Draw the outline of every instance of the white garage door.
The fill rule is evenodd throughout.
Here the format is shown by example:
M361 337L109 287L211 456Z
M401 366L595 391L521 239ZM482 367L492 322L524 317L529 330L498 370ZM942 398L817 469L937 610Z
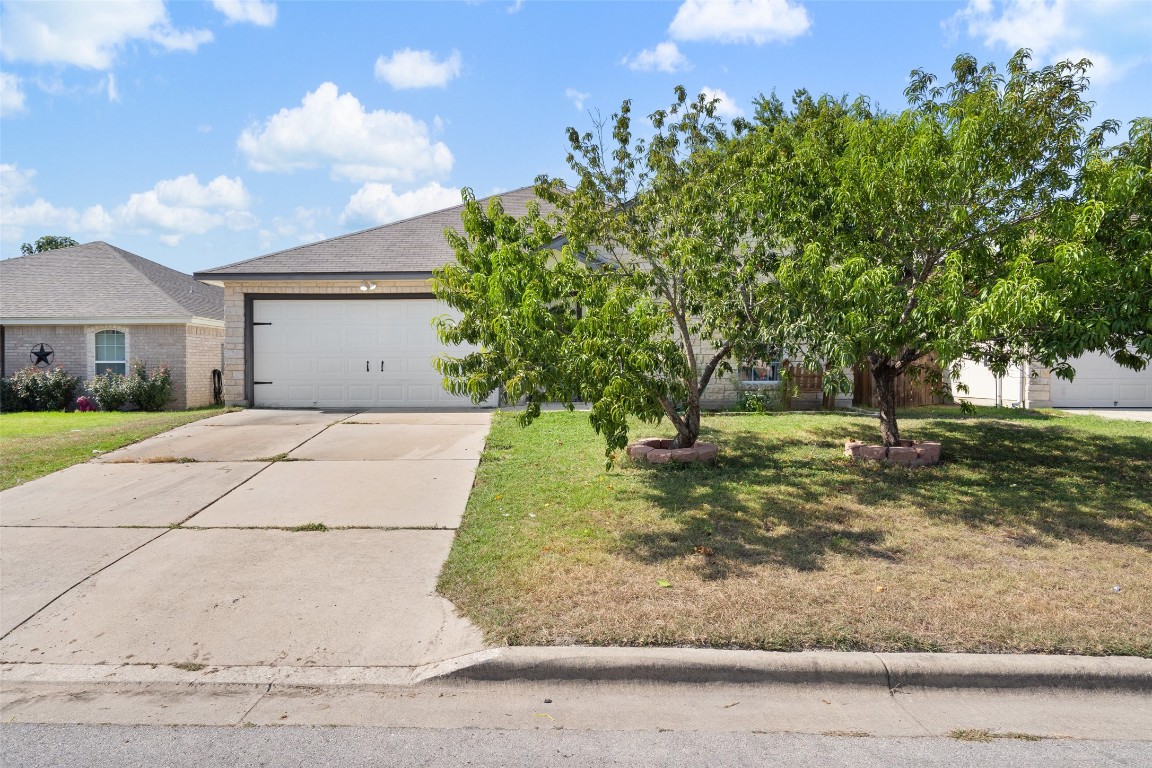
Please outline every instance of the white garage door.
M1072 382L1052 376L1050 384L1050 396L1053 407L1112 407L1129 408L1152 407L1152 368L1136 371L1121 367L1107 356L1098 354L1087 354L1071 362L1077 373Z
M437 339L431 320L452 310L434 299L372 299L274 299L253 301L253 373L254 405L268 407L451 407L471 406L469 399L454 397L443 390L440 375L432 366L432 358L444 352L459 356L468 351L463 347L446 348Z

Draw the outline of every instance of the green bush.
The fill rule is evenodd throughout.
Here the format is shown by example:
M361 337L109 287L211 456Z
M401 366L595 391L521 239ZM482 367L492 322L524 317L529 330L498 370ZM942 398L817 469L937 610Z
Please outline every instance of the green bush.
M78 378L69 374L60 365L46 370L30 366L7 378L0 392L0 406L5 411L27 410L34 411L65 410L72 401L79 382Z
M161 365L150 373L144 361L134 360L131 365L132 371L129 375L108 372L94 377L88 381L88 389L102 410L120 410L127 406L133 406L143 411L160 411L173 399L173 387L170 370L167 365Z
M20 394L11 378L5 377L0 380L0 412L18 412L28 410L27 404L24 399Z
M137 360L132 363L133 373L129 378L128 387L131 401L142 411L161 411L173 398L173 387L170 370L165 364L149 373L145 363Z
M131 393L129 389L128 377L118 373L109 371L90 378L87 383L87 388L101 410L108 411L119 411L131 402Z

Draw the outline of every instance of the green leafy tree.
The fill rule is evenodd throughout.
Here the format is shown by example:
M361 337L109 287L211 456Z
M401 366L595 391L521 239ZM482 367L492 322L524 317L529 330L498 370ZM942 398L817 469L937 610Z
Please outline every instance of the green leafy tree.
M771 254L744 236L748 208L723 156L730 136L714 114L715 104L702 96L692 101L680 87L673 105L650 116L651 138L635 138L629 101L612 117L607 149L603 125L585 134L569 128L569 164L579 179L573 188L541 176L536 193L555 209L547 221L536 209L520 221L506 214L495 199L485 212L467 192L463 234L445 233L456 252L457 262L435 272L435 294L463 315L460 321L443 320L438 327L442 341L479 345L480 350L460 358L443 358L437 363L451 392L481 400L501 386L510 402L528 398L525 423L538 416L540 401L589 402L593 426L606 437L608 455L627 444L629 415L651 423L667 418L676 430L675 447L691 447L699 437L701 402L713 377L731 369L731 361L761 354L771 340L765 337L772 284L764 279Z
M799 92L790 111L774 98L760 102L755 125L732 160L749 169L759 217L752 236L771 240L785 251L774 274L784 295L781 321L811 361L832 361L832 384L844 368L866 360L875 379L883 443L893 446L901 440L895 412L896 378L921 372L932 356L947 367L966 357L985 360L997 371L1022 360L1052 362L1106 342L1090 339L1091 318L1069 309L1067 269L1072 265L1083 276L1084 292L1099 296L1104 261L1108 244L1086 245L1094 238L1101 208L1073 195L1080 171L1113 125L1086 130L1092 107L1086 99L1088 60L1031 69L1027 50L1011 58L1004 73L964 55L955 60L952 83L938 87L932 75L914 70L906 94L910 106L897 114L878 113L864 98L853 103ZM1119 198L1111 206L1113 230L1126 228ZM1101 170L1099 182L1084 178L1083 190L1111 184L1111 171ZM1129 336L1120 328L1106 343L1118 349ZM1070 319L1061 333L1051 332L1063 316ZM1132 280L1132 273L1118 268L1116 279Z
M24 243L20 246L22 255L29 255L61 248L70 247L80 244L70 237L53 235L45 235L36 240L34 244Z
M1060 223L1049 260L1041 264L1041 275L1053 288L1051 295L1056 297L1047 320L1035 329L1033 344L1041 361L1065 378L1075 373L1069 360L1086 351L1104 352L1126 367L1142 369L1152 357L1152 118L1139 118L1131 124L1128 140L1114 147L1092 146Z

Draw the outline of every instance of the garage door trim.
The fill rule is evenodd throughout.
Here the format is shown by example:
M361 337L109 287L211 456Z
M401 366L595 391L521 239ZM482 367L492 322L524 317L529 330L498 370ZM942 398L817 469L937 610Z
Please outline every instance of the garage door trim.
M365 292L363 293L322 294L290 293L286 294L276 293L244 293L244 335L245 387L246 399L250 407L255 407L254 364L254 301L261 300L370 300L437 299L433 292L413 292L377 294Z

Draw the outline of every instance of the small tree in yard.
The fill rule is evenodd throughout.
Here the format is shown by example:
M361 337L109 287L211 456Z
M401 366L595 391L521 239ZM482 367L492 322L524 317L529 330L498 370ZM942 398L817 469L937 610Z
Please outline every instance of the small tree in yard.
M534 210L522 221L506 215L495 199L485 211L467 194L463 235L447 231L458 261L436 272L433 286L437 296L462 313L461 321L443 320L438 327L443 342L477 344L481 351L437 362L451 392L482 400L501 385L510 401L528 397L525 424L538 415L540 401L589 402L593 426L606 437L608 455L627 444L629 415L653 424L666 416L677 431L673 447L692 447L700 433L701 401L713 377L731 369L731 359L755 356L767 347L770 282L764 280L770 253L742 236L748 227L740 222L749 209L722 157L730 138L714 114L715 104L702 96L692 102L680 87L674 105L649 116L654 133L648 141L633 137L630 102L625 102L611 123L611 148L605 148L602 130L583 134L569 128L569 164L579 178L574 188L541 176L536 193L556 208L549 222Z
M755 127L732 160L748 168L759 215L755 236L775 240L785 251L774 274L784 295L782 323L813 360L833 362L832 374L859 361L869 362L880 403L880 425L885 446L901 440L895 412L895 381L934 355L946 368L966 356L984 361L997 371L1016 361L1037 360L1059 366L1058 359L1092 348L1123 348L1130 333L1094 338L1090 326L1112 310L1084 311L1079 299L1101 296L1102 274L1135 287L1140 279L1125 260L1131 252L1131 238L1109 254L1106 245L1088 246L1100 222L1100 206L1073 194L1078 175L1111 124L1089 132L1083 127L1092 110L1085 100L1087 61L1030 69L1028 51L1021 51L1008 63L1006 75L963 55L953 65L954 82L938 88L930 74L915 70L906 93L911 106L898 114L875 113L864 99L851 103L799 93L790 114L775 98L761 102ZM1110 207L1114 229L1126 227L1119 191ZM1069 273L1082 277L1083 290L1069 298ZM1144 294L1143 318L1148 318L1146 281ZM1096 171L1110 179L1111 166ZM1080 190L1095 195L1091 183Z

